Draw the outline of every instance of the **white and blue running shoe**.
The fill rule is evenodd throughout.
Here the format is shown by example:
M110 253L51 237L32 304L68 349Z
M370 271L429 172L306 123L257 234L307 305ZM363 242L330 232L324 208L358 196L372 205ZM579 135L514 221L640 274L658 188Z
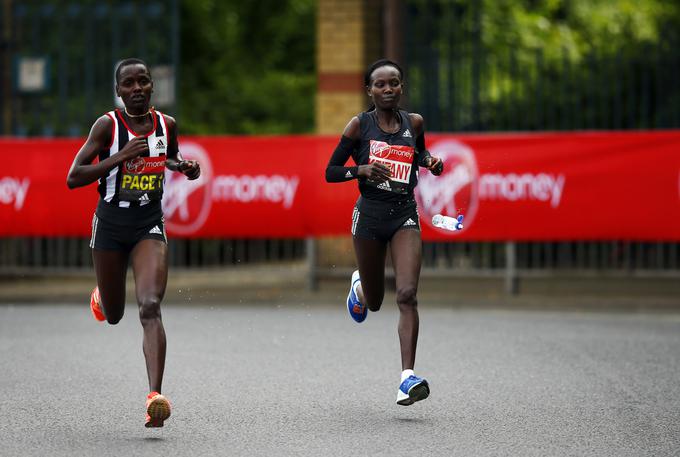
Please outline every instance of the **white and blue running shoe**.
M364 304L360 303L356 293L355 292L355 283L360 282L359 271L357 270L353 272L351 279L351 283L349 293L347 299L347 309L352 319L359 323L363 322L367 316L367 308Z
M399 388L397 398L397 404L404 406L410 405L418 401L426 399L430 393L429 385L427 381L414 375L411 375L402 382Z

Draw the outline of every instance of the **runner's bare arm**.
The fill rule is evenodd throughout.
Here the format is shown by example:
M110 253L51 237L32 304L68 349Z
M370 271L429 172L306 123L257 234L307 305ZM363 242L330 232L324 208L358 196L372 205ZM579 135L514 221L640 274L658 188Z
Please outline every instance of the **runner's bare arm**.
M360 120L355 116L350 121L344 129L342 137L331 158L327 166L326 173L326 182L342 182L358 178L369 179L381 182L389 179L390 173L390 169L381 163L367 164L351 167L346 167L345 164L356 148L360 139Z
M112 142L112 134L113 120L107 115L102 115L93 125L87 139L76 155L67 176L67 186L72 189L90 184L105 175L112 169L118 166L123 162L137 156L149 149L145 138L136 138L127 143L125 147L118 153L100 162L93 163L99 152L109 147Z

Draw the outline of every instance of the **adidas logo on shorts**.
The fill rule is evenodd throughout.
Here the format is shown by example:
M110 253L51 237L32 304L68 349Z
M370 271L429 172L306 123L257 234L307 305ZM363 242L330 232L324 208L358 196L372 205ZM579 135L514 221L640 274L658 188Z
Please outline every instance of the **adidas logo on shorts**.
M418 224L411 218L410 218L405 222L404 222L403 226L415 226Z
M156 225L148 232L151 234L156 234L163 235L163 234L159 227Z
M147 193L143 194L139 199L141 201L148 201L150 200Z
M351 172L351 171L348 170L346 173L345 178L352 178L353 176Z

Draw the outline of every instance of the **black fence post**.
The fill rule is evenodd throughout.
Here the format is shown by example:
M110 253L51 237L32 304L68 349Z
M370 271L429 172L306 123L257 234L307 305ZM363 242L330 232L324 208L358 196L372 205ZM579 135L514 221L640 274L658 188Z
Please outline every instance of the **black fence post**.
M473 42L472 69L472 129L477 131L481 129L480 103L481 77L481 65L483 57L483 53L481 44L482 32L482 23L481 19L483 2L481 0L473 2L473 15L472 38Z
M540 48L536 50L535 57L536 66L535 77L535 87L534 120L534 129L537 130L545 129L544 115L543 111L544 109L543 102L544 104L543 95L544 91L543 84L543 52Z
M12 0L3 0L2 5L0 21L2 25L2 33L0 37L0 108L0 117L2 128L2 132L6 135L12 134L11 114L13 110L11 87L11 73L12 37L13 33L12 20Z

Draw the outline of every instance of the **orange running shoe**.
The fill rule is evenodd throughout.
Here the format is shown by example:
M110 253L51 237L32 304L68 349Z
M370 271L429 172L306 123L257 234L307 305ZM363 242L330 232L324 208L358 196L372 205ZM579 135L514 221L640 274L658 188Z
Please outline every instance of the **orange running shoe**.
M171 406L169 401L162 395L157 392L152 392L148 394L146 402L146 418L145 427L150 428L163 427L164 423L171 415Z
M98 321L103 321L106 319L104 315L101 310L100 303L101 300L99 291L98 286L93 289L91 296L90 307L94 318Z

